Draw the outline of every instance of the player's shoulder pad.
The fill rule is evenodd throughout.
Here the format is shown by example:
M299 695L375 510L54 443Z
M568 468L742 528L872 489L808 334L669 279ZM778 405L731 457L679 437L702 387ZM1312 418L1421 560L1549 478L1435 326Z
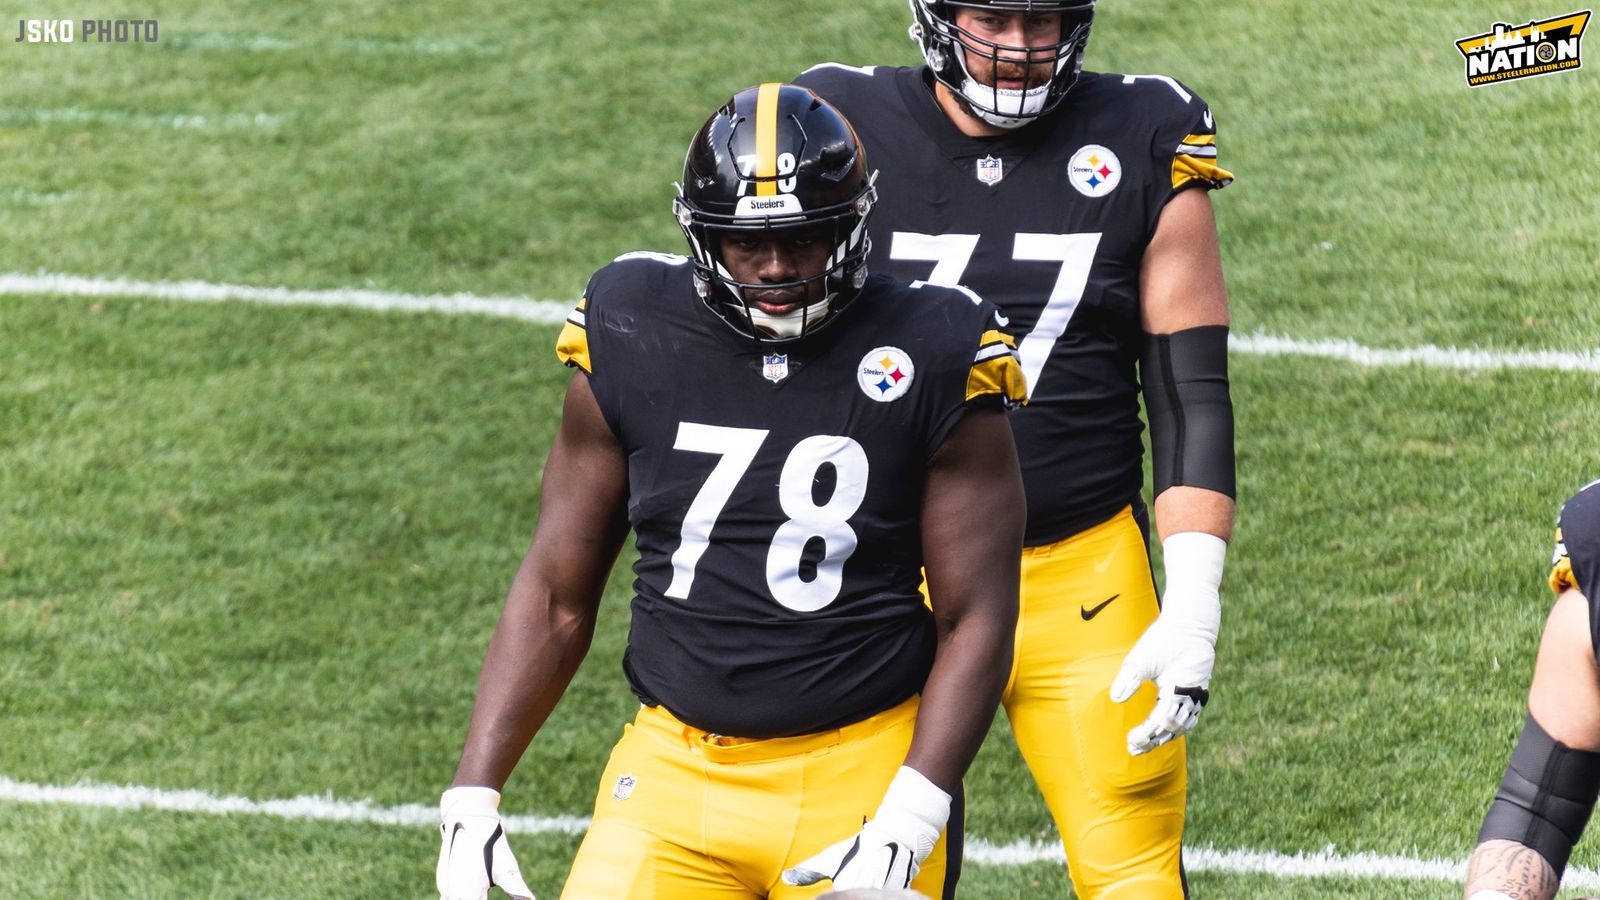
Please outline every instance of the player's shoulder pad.
M1233 181L1233 173L1219 165L1217 133L1211 109L1201 97L1177 79L1162 74L1141 74L1123 75L1100 73L1092 81L1091 95L1100 103L1111 106L1136 130L1150 134L1152 154L1157 165L1169 167L1173 192L1197 183L1210 189L1220 189Z
M964 350L973 352L968 367L965 400L997 399L1007 407L1026 404L1028 391L1010 321L995 305L985 300L974 290L964 285L940 286L918 281L907 284L907 289L918 293L917 302L925 308L942 309L948 318L953 339L965 343Z
M1193 89L1173 76L1156 73L1087 73L1083 74L1101 90L1123 102L1137 104L1133 109L1158 119L1173 117L1184 118L1197 115L1209 108L1207 102Z
M795 78L794 83L813 91L833 104L847 103L853 98L866 98L879 96L894 90L894 73L899 70L886 66L856 66L833 62L825 62L813 66Z
M689 258L683 255L651 251L635 251L620 255L592 276L584 294L592 305L601 303L613 308L619 304L627 304L633 297L663 288L672 280L683 277L689 273Z
M1566 501L1559 516L1556 537L1556 544L1552 559L1551 588L1559 592L1573 586L1588 595L1590 591L1600 590L1600 586L1590 582L1600 581L1600 479L1586 485Z
M688 258L680 255L639 250L621 255L591 276L582 296L567 317L557 341L556 352L562 362L594 375L590 325L605 317L630 315L636 307L649 303L666 292L685 287L672 281L686 277L689 271Z
M835 62L823 62L811 66L795 78L793 83L812 88L817 82L832 82L836 80L850 80L873 79L879 71L886 71L888 67L874 66L858 66Z

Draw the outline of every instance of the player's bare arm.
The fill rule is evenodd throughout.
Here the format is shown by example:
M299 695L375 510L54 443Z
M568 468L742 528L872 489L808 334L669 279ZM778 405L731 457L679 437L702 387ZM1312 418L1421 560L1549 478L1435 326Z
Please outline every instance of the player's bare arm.
M1492 840L1479 845L1470 858L1466 891L1467 900L1554 900L1560 881L1547 861L1533 849L1512 840Z
M538 524L529 550L518 570L486 654L468 734L453 784L500 788L565 689L589 647L600 596L626 534L625 505L627 486L626 460L622 448L601 415L585 374L578 372L570 382L563 407L562 422L545 467Z
M498 886L511 896L533 900L501 827L498 809L500 788L561 696L590 645L599 599L628 527L624 516L627 485L626 456L603 418L585 374L578 372L569 383L560 427L545 468L538 525L533 541L514 579L484 661L468 734L453 785L441 798L441 849L435 880L443 900L484 897L491 886Z
M1189 190L1178 193L1164 208L1141 268L1141 320L1146 340L1139 367L1150 425L1157 529L1163 544L1166 581L1160 614L1130 651L1110 688L1113 701L1126 703L1146 680L1155 683L1159 695L1148 718L1127 733L1129 753L1141 755L1193 730L1207 701L1221 616L1219 586L1235 513L1234 488L1233 413L1227 378L1228 305L1210 200L1203 191Z
M1017 612L1020 551L1025 518L1023 488L1009 424L1000 410L970 411L935 453L924 493L922 527L927 585L938 628L939 645L925 690L907 763L946 791L954 793L987 732L1009 673Z
M830 877L836 887L904 887L936 844L948 821L951 800L991 723L1010 670L1017 611L1021 543L1025 524L1025 499L1011 429L1004 413L997 409L969 410L934 453L924 485L921 532L928 593L936 621L938 648L924 688L908 753L877 811L857 836L838 842L783 874L786 883L805 886ZM981 527L973 527L974 514L982 511ZM907 851L913 864L905 866Z
M1569 750L1600 752L1600 678L1590 638L1588 602L1580 591L1568 589L1560 595L1548 619L1542 637L1529 696L1530 724L1518 747L1532 749L1538 737L1529 735L1535 725L1550 740ZM1478 844L1470 859L1465 894L1468 900L1552 900L1557 894L1560 876L1545 854L1556 852L1563 862L1571 847L1556 832L1536 821L1535 828L1565 845L1542 852L1520 841L1494 836ZM1536 815L1520 808L1542 804L1510 797L1511 804L1496 803L1484 833L1496 834L1509 828L1526 833L1526 823L1513 823L1499 817ZM1588 788L1589 805L1593 803L1593 787ZM1514 760L1513 769L1526 766Z
M1144 332L1154 335L1167 335L1199 327L1230 324L1228 298L1223 276L1217 232L1209 194L1202 190L1185 190L1173 198L1164 209L1145 255L1141 277L1141 319ZM1235 498L1209 488L1178 484L1159 492L1154 499L1154 517L1159 538L1186 531L1210 533L1226 541L1231 540L1235 514Z

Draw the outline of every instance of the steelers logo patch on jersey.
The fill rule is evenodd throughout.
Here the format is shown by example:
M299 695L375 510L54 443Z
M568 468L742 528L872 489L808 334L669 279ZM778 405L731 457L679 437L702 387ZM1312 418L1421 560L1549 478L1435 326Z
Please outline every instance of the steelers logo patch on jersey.
M881 402L893 401L905 395L914 380L914 366L908 354L896 347L878 347L866 354L858 367L858 385L869 398Z
M1068 165L1068 178L1073 187L1081 194L1093 198L1106 196L1120 184L1123 169L1120 161L1112 151L1101 145L1089 144L1079 149L1072 157Z

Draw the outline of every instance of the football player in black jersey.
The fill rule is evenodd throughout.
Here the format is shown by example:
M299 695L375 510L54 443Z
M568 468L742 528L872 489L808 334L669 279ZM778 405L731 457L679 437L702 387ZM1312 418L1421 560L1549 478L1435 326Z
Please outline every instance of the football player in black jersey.
M1026 398L1020 367L996 310L967 291L902 285L866 271L868 216L877 198L857 136L845 119L805 88L767 83L738 93L705 123L691 145L675 210L692 255L627 254L595 274L558 340L558 356L575 369L545 472L538 527L490 643L455 784L442 798L441 896L480 898L491 883L528 895L500 828L497 793L585 655L605 580L631 525L639 551L624 672L643 705L613 751L563 897L808 898L827 888L895 888L942 894L945 828L953 793L992 720L1010 663L1023 521L1021 480L1005 408ZM918 592L924 567L932 608Z
M1558 596L1543 633L1529 695L1529 712L1498 792L1486 816L1468 867L1467 900L1551 900L1556 896L1562 872L1600 793L1600 644L1600 480L1585 486L1565 504L1559 517L1549 585Z
M1015 671L1004 700L1019 746L1061 832L1077 895L1098 900L1184 897L1181 846L1187 781L1184 739L1207 700L1220 614L1218 590L1234 517L1233 415L1227 380L1228 305L1209 193L1233 178L1218 165L1212 112L1191 89L1166 75L1118 75L1081 71L1094 11L1093 0L911 0L913 36L927 64L910 69L822 64L798 77L851 119L878 167L883 200L872 221L872 268L902 278L969 287L1001 308L1017 335L1031 402L1011 415L1023 469L1028 511ZM1158 601L1148 557L1148 519L1143 499L1140 393L1148 411L1153 458L1155 523L1164 547L1165 593Z

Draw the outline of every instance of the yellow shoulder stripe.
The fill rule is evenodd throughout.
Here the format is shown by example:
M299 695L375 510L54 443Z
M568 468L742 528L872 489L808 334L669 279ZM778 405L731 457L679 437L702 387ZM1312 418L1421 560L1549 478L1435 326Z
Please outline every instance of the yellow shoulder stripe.
M1001 343L1006 346L1014 349L1016 345L1015 340L1011 335L997 329L992 329L984 332L979 343L980 348L996 343Z
M585 308L587 301L586 297L580 299L575 309L568 317L558 337L556 351L559 360L566 365L580 367L587 373L592 374L592 367L587 340Z
M1197 180L1212 188L1223 188L1234 179L1233 174L1217 165L1214 160L1202 158L1180 153L1174 156L1171 171L1172 186L1175 190Z
M973 364L969 372L965 399L969 402L978 397L994 394L998 395L1010 405L1021 405L1026 403L1027 397L1026 380L1018 360L1014 353L1004 352Z
M1550 590L1560 593L1578 586L1578 579L1572 575L1572 561L1564 556L1557 560L1555 565L1550 567Z

